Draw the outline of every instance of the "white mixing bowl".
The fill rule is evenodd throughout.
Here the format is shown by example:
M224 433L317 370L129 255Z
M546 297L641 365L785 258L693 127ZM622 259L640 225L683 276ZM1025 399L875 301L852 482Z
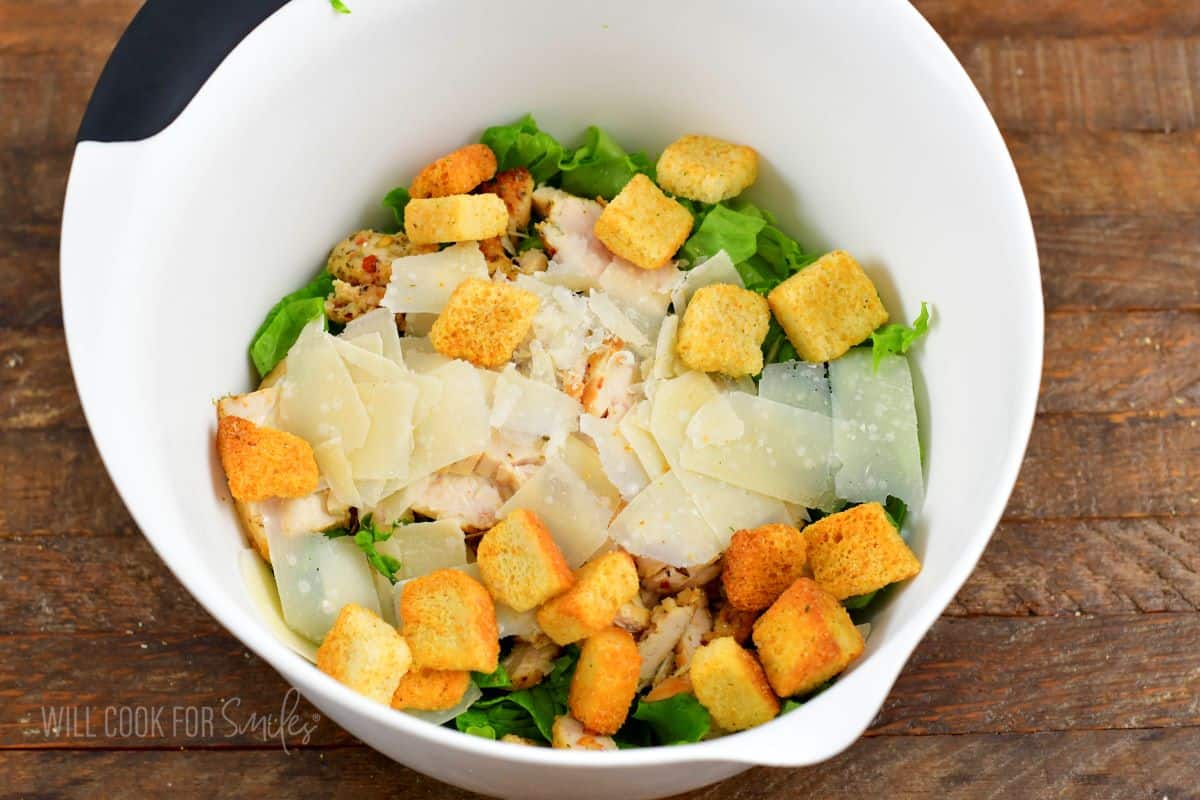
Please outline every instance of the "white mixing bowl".
M851 744L871 722L910 653L975 566L1013 487L1031 426L1039 380L1043 333L1040 280L1031 223L1013 165L986 107L951 53L911 6L899 0L757 2L654 0L565 3L546 0L347 0L354 13L337 16L325 0L214 0L181 12L179 3L150 0L106 70L81 133L67 193L61 264L64 319L75 375L89 423L115 484L146 537L183 584L221 623L328 715L366 743L408 766L476 792L526 798L651 797L697 788L757 764L799 766L826 760ZM895 318L912 319L922 299L936 306L935 329L914 352L928 476L928 501L914 513L912 543L925 568L877 611L866 654L830 689L797 711L748 732L694 745L604 753L554 751L496 743L435 727L373 703L333 681L275 639L260 622L241 579L236 555L245 546L227 500L213 445L214 397L250 387L247 342L271 303L310 277L332 244L354 229L385 220L379 200L433 157L476 139L484 126L514 120L526 111L569 145L588 123L604 126L626 147L656 152L683 132L701 132L752 144L764 158L762 177L749 194L810 248L845 247L866 265Z

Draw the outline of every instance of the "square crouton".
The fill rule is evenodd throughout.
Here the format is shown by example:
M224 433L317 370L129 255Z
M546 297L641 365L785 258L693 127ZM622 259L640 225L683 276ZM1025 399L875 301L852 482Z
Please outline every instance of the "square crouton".
M732 732L747 729L769 721L779 714L780 707L759 663L752 654L740 646L731 638L724 637L716 639L700 648L693 657L689 674L696 697L709 712L715 725L723 730Z
M529 224L531 217L534 181L529 171L523 167L517 167L496 174L495 178L480 185L477 190L481 193L494 193L504 201L509 215L509 234L525 229Z
M486 533L477 546L477 561L484 584L495 599L518 612L525 612L566 591L574 582L574 576L561 551L544 525L534 512L524 509L517 509Z
M496 194L483 194L471 195L461 194L440 197L410 200L405 211L405 231L410 241L415 244L451 243L482 240L505 233L508 223L508 212L503 201Z
M768 607L797 579L802 576L806 563L805 538L795 527L775 523L748 530L734 532L723 559L722 578L727 599L734 608L745 611L759 611Z
M250 502L276 497L289 498L302 497L316 490L319 478L319 472L312 447L304 439L286 432L260 426L240 417L228 415L218 420L217 445L221 462L226 474L231 494L237 501Z
M911 578L920 572L921 564L894 527L882 506L877 502L863 504L824 518L806 528L804 533L814 578L820 587L840 600L876 591L891 583Z
M423 168L413 180L409 190L411 198L427 198L466 194L496 174L497 162L494 152L484 144L470 144L434 161Z
M570 686L568 704L572 716L588 728L602 734L613 734L623 725L637 690L641 661L637 645L629 632L617 627L610 627L587 638L582 645L579 658Z
M537 613L537 620L544 633L557 644L564 645L583 639L612 625L620 609L638 593L639 584L637 571L631 556L623 551L613 551L596 557L577 571L575 584L564 593L545 603Z
M478 366L490 368L500 366L508 361L531 327L540 302L536 294L510 285L495 283L479 278L470 278L457 286L430 330L429 338L436 350L447 357L464 359Z
M319 669L362 695L385 705L389 704L398 685L411 666L411 654L405 639L390 625L373 612L359 605L351 603L343 606L317 652L317 665Z
M753 640L770 684L777 694L784 697L804 694L815 689L845 669L863 651L864 640L841 603L809 578L801 578L791 585L754 624Z
M809 362L819 363L836 359L866 338L889 318L874 285L852 256L843 251L833 251L823 256L773 289L768 296L770 307L800 357Z
M498 666L499 637L494 604L486 589L477 581L460 571L452 569L442 569L414 579L405 584L401 592L400 611L403 632L412 652L414 664L422 668L442 670L467 670L490 673Z
M665 266L685 242L692 229L693 219L687 209L666 195L643 173L634 176L604 209L594 227L594 235L613 253L644 269L655 269Z
M699 289L687 305L679 329L676 349L680 358L689 368L705 372L720 372L733 378L762 372L763 358L761 347L770 325L770 310L766 299L755 293L730 284L714 284Z
M391 698L391 707L400 710L406 709L428 711L441 710L451 708L462 699L471 681L471 672L464 670L437 670L422 668L412 668L403 676Z
M754 149L712 137L700 135L686 135L672 143L664 150L657 163L656 174L659 184L667 191L675 195L711 204L737 196L756 181L758 169L758 155Z

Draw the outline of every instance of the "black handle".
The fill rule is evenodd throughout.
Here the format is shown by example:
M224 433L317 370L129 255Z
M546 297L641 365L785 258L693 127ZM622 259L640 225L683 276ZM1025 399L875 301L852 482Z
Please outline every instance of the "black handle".
M148 0L129 25L106 64L89 103L77 137L78 141L137 141L162 131L178 116L219 64L252 30L289 0Z

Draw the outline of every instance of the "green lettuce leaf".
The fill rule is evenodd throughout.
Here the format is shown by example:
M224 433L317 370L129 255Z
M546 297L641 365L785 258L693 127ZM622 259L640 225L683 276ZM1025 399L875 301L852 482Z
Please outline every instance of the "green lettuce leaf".
M405 217L405 209L411 198L408 190L404 187L397 187L389 192L382 201L382 205L392 210L395 220L396 226L395 230L400 231L404 231Z
M868 606L876 597L878 590L866 594L848 597L842 601L842 605L847 609L852 610L859 610Z
M718 204L704 214L682 249L682 254L693 264L711 257L723 249L735 264L740 265L758 252L758 237L768 222L763 216L735 211L727 206Z
M893 354L904 354L916 341L927 333L929 325L929 311L926 303L922 301L920 313L911 326L900 324L889 324L878 329L871 336L873 353L874 369L878 371L880 363L885 356Z
M350 14L351 11L342 0L330 0L330 4L333 10L340 14Z
M536 686L480 699L455 719L456 726L460 731L497 739L508 733L551 742L554 718L567 712L567 698L570 683L578 658L578 647L569 647L555 662L552 672Z
M315 318L324 317L324 300L332 290L332 275L323 270L304 287L284 297L274 305L254 335L249 350L250 357L260 376L264 377L284 358L304 327Z
M511 679L502 663L491 673L487 673L473 672L472 676L474 681L479 688L511 688Z
M543 183L559 173L564 154L564 148L553 136L539 129L532 115L527 113L523 118L509 125L494 126L486 129L480 141L494 151L500 171L520 167L528 169L536 183Z
M393 584L398 580L396 573L401 567L401 562L394 557L379 553L375 546L377 543L384 542L391 538L397 526L393 525L391 529L384 531L375 526L372 515L368 514L359 522L357 530L352 531L345 527L334 528L325 532L325 537L333 539L348 536L353 536L355 544L365 555L369 564Z
M654 178L653 164L645 153L627 154L608 133L595 126L590 126L585 133L584 143L560 163L562 190L586 198L603 197L611 200L637 174L642 172Z
M695 264L723 250L730 256L748 289L765 295L777 285L815 260L815 256L806 253L797 241L783 233L775 224L772 214L746 201L736 200L709 206L693 203L688 205L696 221L694 231L681 250L683 257Z
M653 731L658 743L666 745L698 742L708 733L711 723L709 713L691 693L680 693L659 701L649 702L640 699L633 714L633 718L646 722Z

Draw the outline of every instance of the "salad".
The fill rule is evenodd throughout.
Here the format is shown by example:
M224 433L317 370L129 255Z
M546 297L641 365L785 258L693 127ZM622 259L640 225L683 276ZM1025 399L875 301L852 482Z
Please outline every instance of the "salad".
M706 136L684 135L655 159L625 150L601 128L589 128L578 148L567 148L526 116L432 162L383 200L394 219L386 229L356 231L334 246L318 276L271 308L249 345L259 388L218 400L217 447L238 516L253 548L243 553L243 572L277 634L333 678L381 704L469 734L524 745L598 750L692 742L756 726L801 705L860 657L870 628L861 617L883 590L921 570L903 535L908 511L921 507L924 485L911 368L905 353L929 326L927 306L912 325L893 324L869 276L848 252L809 252L742 194L757 180L758 154L749 147Z

